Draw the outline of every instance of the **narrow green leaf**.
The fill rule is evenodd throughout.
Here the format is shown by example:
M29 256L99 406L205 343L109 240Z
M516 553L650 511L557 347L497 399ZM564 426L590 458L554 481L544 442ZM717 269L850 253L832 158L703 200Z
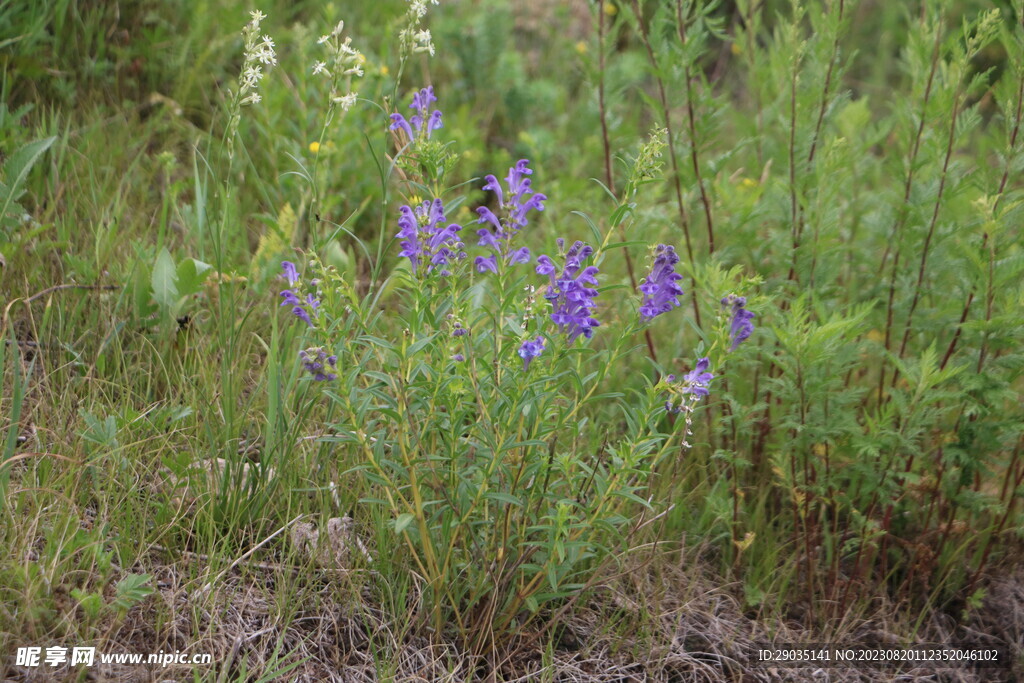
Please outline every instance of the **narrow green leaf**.
M176 303L179 297L177 285L177 272L172 257L165 247L158 256L154 265L151 280L154 300L165 312L170 310Z
M395 534L401 534L415 519L414 515L410 513L403 513L398 516L395 522Z
M501 502L518 507L524 507L523 502L517 497L513 495L501 492L493 491L485 493L485 497L490 500Z

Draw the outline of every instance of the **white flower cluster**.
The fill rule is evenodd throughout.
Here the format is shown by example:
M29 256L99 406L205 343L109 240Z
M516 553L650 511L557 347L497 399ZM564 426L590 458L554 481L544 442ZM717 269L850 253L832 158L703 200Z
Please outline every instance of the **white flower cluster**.
M399 34L402 54L406 56L413 53L429 53L432 57L435 53L435 48L432 42L431 32L420 26L427 12L427 0L409 0L409 9L407 13L408 22ZM431 4L438 5L440 0L430 0Z
M245 42L243 67L238 79L239 87L238 96L242 97L240 105L257 104L262 100L256 89L264 75L262 66L277 65L274 41L267 35L260 35L260 24L267 16L257 10L250 12L251 20L242 31Z
M341 94L341 79L346 76L349 84L351 77L362 77L364 73L363 66L366 61L365 56L351 46L351 37L346 37L343 41L340 36L344 30L344 21L339 21L331 33L320 37L317 42L321 45L326 45L329 53L326 61L317 61L313 64L312 71L314 75L322 75L331 79L331 103L340 106L345 112L356 102L357 94L354 90Z

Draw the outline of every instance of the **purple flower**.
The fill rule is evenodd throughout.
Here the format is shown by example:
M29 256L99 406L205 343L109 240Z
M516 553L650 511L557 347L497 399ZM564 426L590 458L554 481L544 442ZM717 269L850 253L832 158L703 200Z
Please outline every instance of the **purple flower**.
M536 273L548 276L549 284L545 297L552 305L551 319L567 334L570 344L581 334L587 338L591 338L594 328L601 324L590 315L591 310L597 306L594 300L598 293L596 289L598 268L594 266L582 267L582 261L593 253L593 248L578 240L570 248L566 254L565 266L560 274L550 258L544 255L537 258Z
M281 265L284 272L283 276L286 278L290 287L292 287L300 280L294 263L287 261L282 261Z
M283 276L292 288L281 292L282 301L281 306L291 306L293 315L307 323L308 327L315 327L310 316L317 317L320 302L313 293L308 293L303 301L296 292L302 285L294 264L287 261L282 261ZM309 284L315 287L315 281Z
M331 381L338 377L332 370L336 369L337 356L328 354L322 347L313 347L299 352L299 357L306 371L313 375L314 381Z
M414 94L410 107L419 111L423 111L427 109L431 103L438 101L435 95L434 95L432 86L427 86Z
M402 114L398 113L394 113L390 115L392 123L389 129L394 130L400 129L404 131L409 140L415 139L414 132L408 122Z
M497 274L497 263L496 256L485 257L479 256L474 259L474 264L478 272L482 273L489 271Z
M546 196L533 191L528 176L532 174L528 160L522 159L509 169L505 189L493 174L485 176L484 190L495 192L498 208L497 214L485 206L477 207L478 224L485 225L477 233L480 238L478 244L489 248L494 254L488 257L479 257L474 261L478 271L482 273L486 271L497 272L499 257L507 264L528 263L531 257L529 248L512 249L511 242L516 234L529 223L528 215L531 210L543 211Z
M669 312L672 308L680 305L678 297L683 295L683 291L677 282L683 278L674 269L679 259L673 247L668 245L659 244L656 249L654 262L650 273L639 287L644 296L640 312L645 321L649 321L663 313Z
M707 396L709 392L707 388L714 375L708 371L710 364L709 358L705 357L698 361L694 369L683 377L683 381L685 385L683 389L683 393L690 393L696 396L701 397Z
M524 364L524 371L528 369L530 362L541 354L545 348L545 341L542 336L538 336L533 340L527 340L522 343L517 352L523 360Z
M313 323L310 318L309 314L303 306L299 305L293 307L292 311L295 316L307 323L308 327L315 327Z
M429 139L432 131L443 127L441 111L437 110L428 113L429 105L437 100L433 93L432 85L414 93L410 108L414 109L416 113L407 120L401 113L394 113L390 115L391 125L390 130L402 129L410 142L419 138Z
M693 370L682 377L680 384L673 390L684 396L678 402L674 399L667 400L665 406L668 412L678 414L685 411L687 415L687 422L689 426L689 416L698 401L709 394L708 387L714 375L708 371L710 364L710 359L706 357L699 360ZM670 384L674 384L676 380L675 375L667 375L664 380ZM689 394L689 399L684 395Z
M414 273L418 273L418 266L426 261L428 274L437 266L442 276L450 275L449 265L454 261L463 259L467 255L462 251L463 245L456 234L462 229L458 224L443 225L446 220L442 200L436 199L432 201L425 201L414 209L406 205L400 207L401 216L398 221L401 251L400 255L409 258Z
M746 297L740 297L730 294L729 296L722 299L721 303L723 307L727 307L731 305L733 314L730 329L731 350L735 350L741 342L749 338L755 329L752 321L755 316L753 313L745 309L746 301Z

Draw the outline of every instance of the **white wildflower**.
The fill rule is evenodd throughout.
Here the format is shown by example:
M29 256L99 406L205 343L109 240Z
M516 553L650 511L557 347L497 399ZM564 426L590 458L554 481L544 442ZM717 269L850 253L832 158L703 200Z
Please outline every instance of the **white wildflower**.
M254 11L250 11L251 21L247 27L254 32L258 31L260 24L267 16L260 11L256 10Z
M405 26L399 33L399 39L403 60L413 53L429 53L432 57L435 53L430 31L422 28L421 25L427 12L427 0L409 0L409 7L406 17L407 21ZM438 0L430 0L433 5L439 5Z
M337 106L346 112L354 103L357 95L353 92L344 92L351 88L351 77L361 77L365 74L362 66L366 61L365 57L351 45L352 37L341 37L346 23L340 20L328 35L323 35L317 43L324 46L328 54L324 60L316 61L311 69L314 75L322 74L331 79L329 99L332 107Z
M350 92L343 96L333 98L332 102L340 106L342 110L347 111L350 109L357 99L357 92Z
M419 19L423 18L427 12L427 8L425 0L411 0L410 5L410 14Z

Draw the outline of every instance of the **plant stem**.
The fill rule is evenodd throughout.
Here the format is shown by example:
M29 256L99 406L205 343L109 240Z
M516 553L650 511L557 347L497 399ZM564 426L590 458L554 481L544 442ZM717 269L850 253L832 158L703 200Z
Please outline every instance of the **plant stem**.
M667 143L672 171L673 183L680 224L683 230L688 261L694 264L694 253L690 231L690 226L682 191L681 172L674 141L675 137L673 129L667 95L659 64L649 39L649 33L638 0L632 0L633 11L637 19L641 40L644 45L657 83L661 107L667 134ZM691 294L695 323L698 329L702 328L700 313L696 292L697 287L696 278L694 274L691 278Z

